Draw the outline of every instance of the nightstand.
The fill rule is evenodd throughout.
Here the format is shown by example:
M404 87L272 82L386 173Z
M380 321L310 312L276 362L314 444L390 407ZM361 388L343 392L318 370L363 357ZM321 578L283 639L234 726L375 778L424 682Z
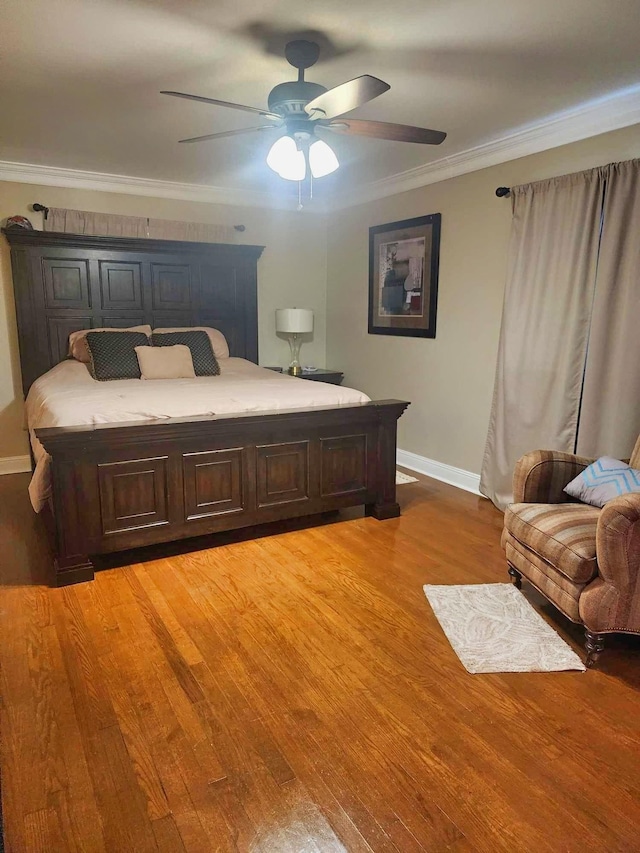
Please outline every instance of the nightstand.
M323 382L336 385L341 385L344 376L343 372L319 368L312 372L303 372L299 378L310 380Z
M298 378L315 381L324 382L330 384L339 385L342 383L344 375L342 372L333 370L319 368L312 372L303 372ZM267 369L282 373L288 373L286 369L275 366L263 366Z

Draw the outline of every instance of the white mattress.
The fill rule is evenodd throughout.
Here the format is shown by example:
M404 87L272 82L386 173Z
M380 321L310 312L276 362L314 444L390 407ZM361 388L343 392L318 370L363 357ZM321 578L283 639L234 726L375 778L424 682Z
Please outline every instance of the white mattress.
M148 381L132 379L102 382L93 380L85 364L72 360L62 362L38 379L31 388L26 403L26 413L36 465L29 489L32 506L39 513L50 495L49 457L35 437L34 429L46 427L86 425L181 417L329 406L350 405L367 402L370 398L357 390L293 377L265 369L243 359L220 359L221 376Z

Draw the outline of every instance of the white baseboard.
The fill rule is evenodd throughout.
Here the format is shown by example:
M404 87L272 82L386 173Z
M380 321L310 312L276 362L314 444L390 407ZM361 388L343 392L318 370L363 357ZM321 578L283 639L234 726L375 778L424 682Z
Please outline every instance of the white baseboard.
M0 475L32 472L30 455L20 455L22 456L0 457Z
M454 486L480 496L479 486L480 482L480 475L407 451L397 449L397 464L401 466Z

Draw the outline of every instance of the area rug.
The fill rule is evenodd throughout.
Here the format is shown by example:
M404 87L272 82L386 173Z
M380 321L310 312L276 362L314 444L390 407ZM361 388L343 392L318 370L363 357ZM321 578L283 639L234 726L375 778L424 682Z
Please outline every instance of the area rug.
M396 471L396 485L405 484L414 482L418 482L417 478L411 476L397 470Z
M451 645L469 673L529 672L547 672L569 670L585 671L585 666L577 655L527 601L523 594L510 584L453 585L424 585L424 592Z

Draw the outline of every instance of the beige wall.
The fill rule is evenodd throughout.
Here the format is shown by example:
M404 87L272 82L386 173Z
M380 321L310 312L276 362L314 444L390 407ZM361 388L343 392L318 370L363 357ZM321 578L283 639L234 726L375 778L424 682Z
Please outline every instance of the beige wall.
M313 308L315 315L314 341L303 345L304 362L325 365L326 233L325 218L315 214L245 208L131 196L100 192L0 182L0 221L13 214L27 215L37 229L41 227L41 215L30 211L27 206L36 201L52 206L191 221L246 225L246 231L239 235L239 242L266 245L258 266L259 334L260 363L265 364L288 364L288 343L276 337L274 327L274 308L295 306ZM23 430L22 399L15 315L8 243L0 236L0 458L28 453L26 435Z
M293 305L315 309L316 327L313 342L303 347L303 361L344 370L347 384L365 391L374 398L399 397L413 403L400 421L399 447L423 456L477 473L480 469L490 408L504 286L510 223L510 201L494 197L495 186L523 183L640 155L640 125L635 126L330 215L328 229L324 218L315 214L272 211L0 182L0 221L12 214L25 214L40 228L39 216L27 210L32 201L63 207L195 221L247 225L241 241L267 245L259 264L260 361L264 364L287 364L289 347L274 335L274 308ZM442 229L437 339L431 340L367 335L368 265L368 227L378 224L436 212L442 213ZM4 238L0 242L0 458L28 452L23 426L17 341L8 247Z
M347 384L360 388L374 398L402 398L412 403L399 423L399 448L476 473L480 471L491 403L505 279L510 222L510 200L494 197L497 185L514 185L640 156L640 125L631 127L343 211L331 217L328 232L327 365L345 370ZM368 227L436 212L442 213L442 228L436 340L367 335L368 267Z

